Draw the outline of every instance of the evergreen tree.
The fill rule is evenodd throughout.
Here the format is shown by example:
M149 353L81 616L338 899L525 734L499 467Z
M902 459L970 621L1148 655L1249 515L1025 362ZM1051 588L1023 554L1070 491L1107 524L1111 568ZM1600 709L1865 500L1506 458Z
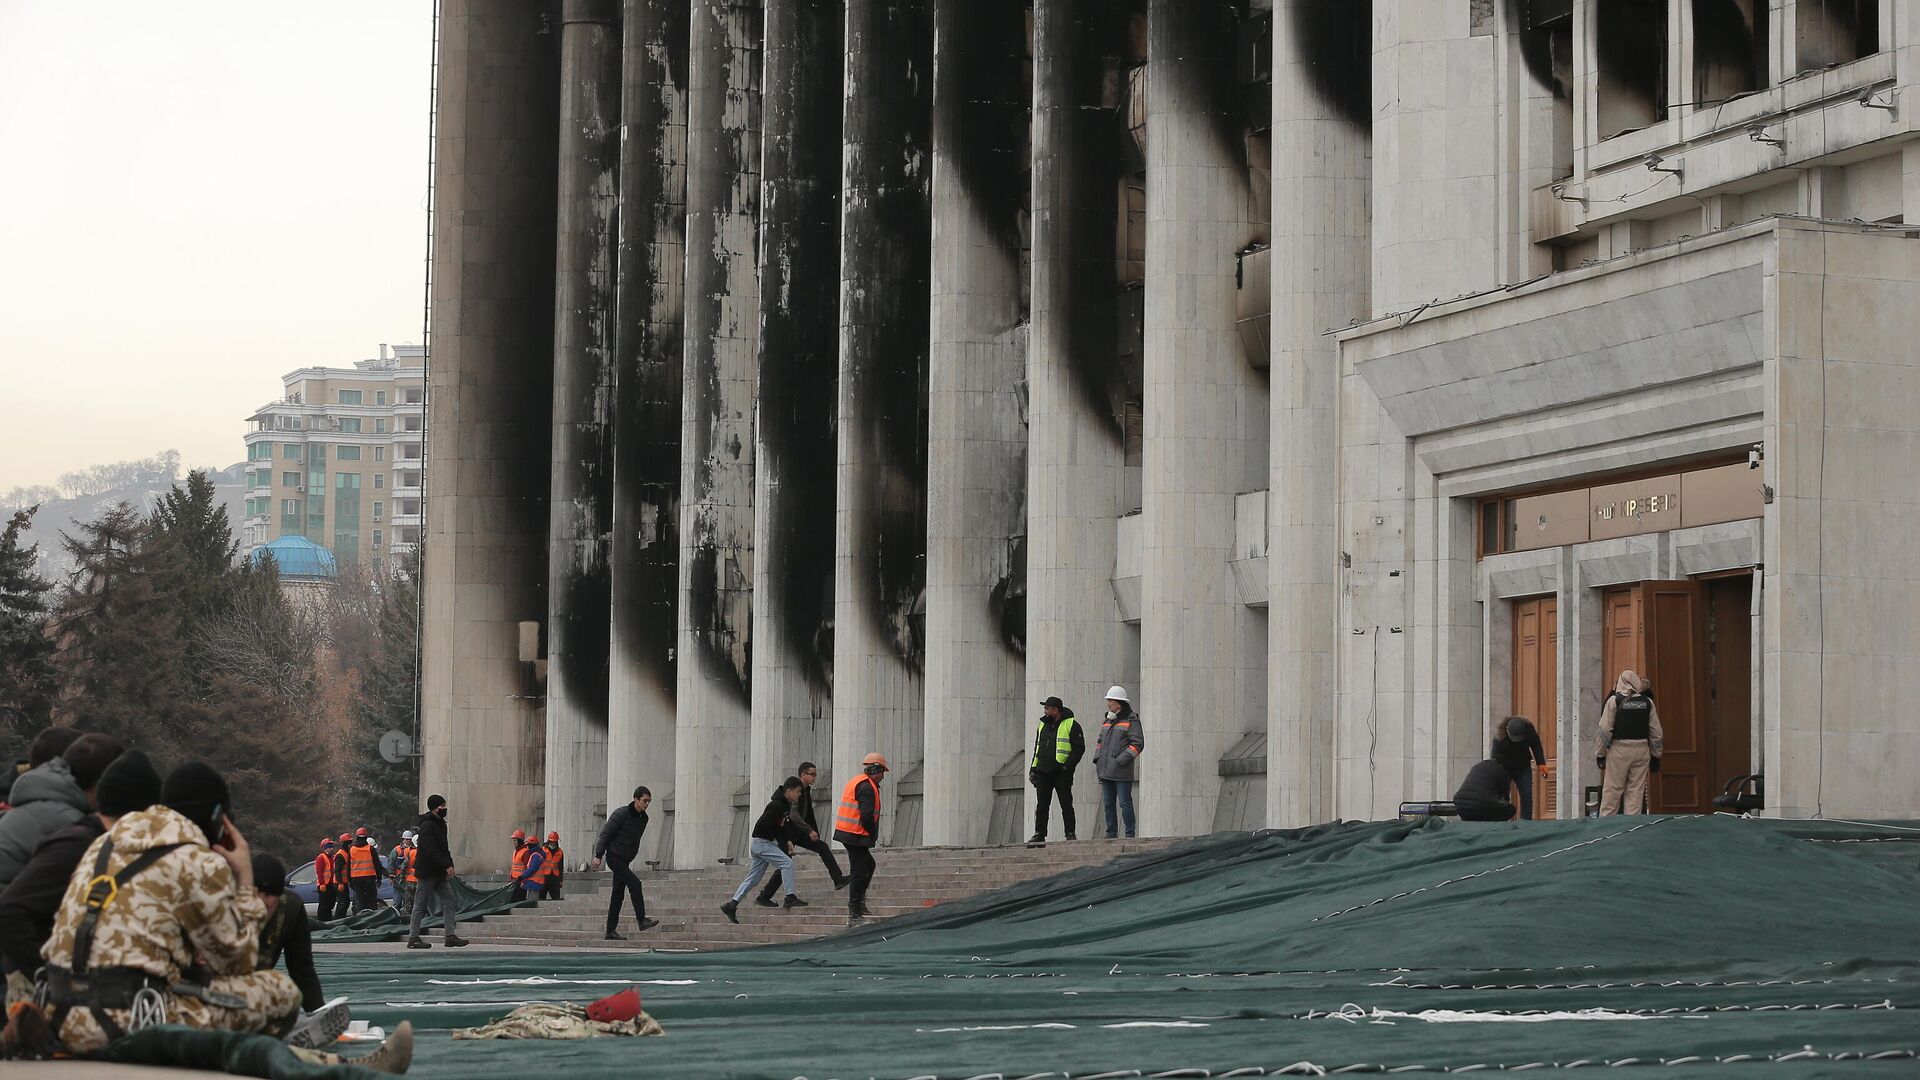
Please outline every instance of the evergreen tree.
M380 755L379 740L388 729L414 734L418 668L418 616L420 559L417 552L396 561L391 574L381 576L376 645L361 675L361 692L354 738L354 763L346 779L346 804L350 819L391 829L409 824L418 815L418 757L391 764Z
M56 689L55 673L51 661L54 646L46 631L48 609L47 596L52 584L35 573L38 545L22 546L22 535L29 527L38 506L15 511L0 537L0 744L11 754L14 747L24 746L49 718Z
M150 517L151 534L148 541L163 552L167 570L175 578L166 585L178 614L196 675L210 676L197 652L203 626L227 612L237 588L245 582L246 568L236 566L238 544L233 538L227 510L216 501L214 486L204 470L192 470L183 484L175 484L159 502Z

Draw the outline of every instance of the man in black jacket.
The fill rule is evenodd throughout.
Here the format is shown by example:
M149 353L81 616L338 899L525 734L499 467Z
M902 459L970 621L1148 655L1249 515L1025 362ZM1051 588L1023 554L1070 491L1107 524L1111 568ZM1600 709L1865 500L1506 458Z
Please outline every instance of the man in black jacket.
M1474 765L1453 798L1462 821L1510 821L1514 818L1515 806L1506 798L1510 787L1510 779L1505 768L1499 761L1488 759Z
M793 827L793 837L788 847L788 854L795 847L811 851L820 857L829 871L835 890L844 889L851 879L843 874L829 844L820 838L812 800L812 788L818 779L818 768L813 762L802 762L795 773L804 786L789 816ZM779 875L770 875L756 900L756 904L763 907L775 907L774 894L779 887Z
M291 1046L319 1049L331 1046L348 1027L351 1017L344 996L329 1004L325 1001L313 959L311 925L302 902L285 902L286 866L276 855L257 851L252 856L254 886L268 912L259 934L255 971L271 970L284 959L286 972L301 992L301 1017L284 1039Z
M5 967L27 981L41 965L41 950L50 936L54 921L72 876L90 845L123 815L146 809L159 800L162 779L144 752L130 751L118 755L102 772L91 794L97 812L43 839L17 877L0 894L0 955Z
M419 936L430 899L437 899L441 909L446 946L463 947L469 943L455 934L458 904L450 881L455 873L450 851L446 822L448 808L443 796L436 794L428 798L427 812L420 816L416 829L418 849L415 865L418 888L410 919L410 932L407 944L410 949L426 949L432 947Z
M1538 731L1530 720L1521 716L1511 716L1505 719L1494 738L1490 757L1502 765L1520 795L1520 820L1531 820L1534 816L1534 779L1536 768L1544 771L1547 761Z
M1033 844L1044 843L1048 834L1050 805L1057 794L1066 841L1076 840L1076 819L1071 788L1075 770L1085 752L1084 736L1072 710L1056 695L1043 700L1043 714L1039 719L1030 766L1029 779L1036 791L1034 834L1028 842Z
M624 897L630 896L640 932L658 925L659 920L646 918L643 887L630 865L637 854L648 823L647 809L652 797L648 788L641 786L635 789L631 803L613 810L596 838L591 866L598 869L604 861L614 877L606 923L605 940L624 940L617 930Z
M784 884L786 891L785 908L808 906L796 894L794 886L794 863L786 849L806 835L792 818L804 787L800 776L789 776L758 817L753 828L750 848L752 859L749 871L727 902L721 905L721 911L731 922L738 923L737 910L740 899L759 882L763 874L772 868L774 881Z

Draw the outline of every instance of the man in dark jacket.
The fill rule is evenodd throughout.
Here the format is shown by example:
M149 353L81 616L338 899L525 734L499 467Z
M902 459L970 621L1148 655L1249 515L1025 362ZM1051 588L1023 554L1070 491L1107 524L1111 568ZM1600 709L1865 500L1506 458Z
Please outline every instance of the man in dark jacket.
M434 793L427 801L427 812L420 816L416 829L418 849L415 865L418 888L410 919L409 948L425 949L431 946L419 936L430 900L436 900L440 906L447 947L462 947L469 943L456 935L458 902L451 884L455 872L450 850L446 822L448 808L443 796Z
M1096 777L1101 786L1106 838L1115 838L1123 824L1125 837L1131 838L1136 835L1134 793L1138 772L1137 762L1144 749L1144 735L1141 718L1133 707L1125 689L1115 684L1106 693L1107 711L1103 718L1094 758Z
M1537 729L1527 717L1509 716L1503 723L1492 743L1491 757L1502 765L1520 795L1520 819L1533 820L1535 766L1543 770L1548 762Z
M1499 761L1489 759L1476 764L1469 772L1453 799L1462 821L1511 821L1516 807L1506 798L1511 783L1506 770Z
M330 1003L325 1000L314 964L310 924L302 903L285 901L286 866L276 855L257 851L252 856L254 887L267 911L258 940L255 971L271 971L284 957L286 972L301 992L301 1013L293 1029L284 1038L291 1046L318 1049L331 1046L348 1027L351 1017L344 996Z
M813 762L802 762L796 772L803 786L789 817L793 825L793 836L788 846L788 854L794 846L811 851L819 856L829 871L835 890L846 888L851 879L843 874L829 844L820 837L812 799L812 788L818 779L818 768ZM755 903L763 907L778 906L772 897L780 884L778 875L770 875Z
M834 838L847 849L850 864L849 925L856 925L871 914L865 903L867 892L876 869L873 848L877 844L882 802L878 786L890 770L886 758L877 751L865 755L861 764L861 772L848 782L837 805Z
M614 878L607 916L605 940L624 940L617 930L624 898L630 897L640 932L658 925L659 920L646 918L643 887L630 865L637 854L648 823L647 809L652 797L648 788L641 786L635 789L631 802L613 810L595 840L592 865L597 870L604 861Z
M120 744L105 734L87 734L71 741L59 755L16 779L9 796L13 808L0 821L0 888L4 888L20 872L40 842L54 832L74 824L93 810L87 796L108 763L121 752Z
M738 923L737 910L739 902L760 880L769 869L773 870L774 880L783 884L786 891L785 908L808 906L795 892L793 859L786 852L793 842L803 839L806 834L792 818L804 787L798 775L787 778L756 820L751 835L751 863L749 871L732 895L721 907L721 911L731 922Z
M1058 797L1065 837L1069 841L1077 839L1075 810L1072 801L1072 783L1077 766L1085 753L1084 736L1072 710L1056 695L1043 700L1043 714L1039 719L1028 777L1036 792L1034 834L1028 843L1044 843L1048 835L1050 807L1054 796Z
M44 838L21 873L0 894L0 960L14 983L12 972L28 979L41 965L41 949L47 941L72 876L88 847L123 815L148 808L158 801L163 780L144 753L133 751L120 754L105 769L94 786L93 799L98 811Z

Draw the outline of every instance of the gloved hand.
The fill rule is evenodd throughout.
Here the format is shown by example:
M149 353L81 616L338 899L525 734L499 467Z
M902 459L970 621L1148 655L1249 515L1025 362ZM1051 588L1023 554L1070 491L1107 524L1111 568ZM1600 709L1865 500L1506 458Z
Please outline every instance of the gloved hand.
M1595 759L1597 768L1603 771L1606 763L1606 758L1604 754L1600 755L1597 755Z
M1650 760L1650 772L1657 775L1661 770L1661 759L1658 757L1652 757Z
M1037 787L1039 778L1039 771L1036 769L1029 769L1029 784Z

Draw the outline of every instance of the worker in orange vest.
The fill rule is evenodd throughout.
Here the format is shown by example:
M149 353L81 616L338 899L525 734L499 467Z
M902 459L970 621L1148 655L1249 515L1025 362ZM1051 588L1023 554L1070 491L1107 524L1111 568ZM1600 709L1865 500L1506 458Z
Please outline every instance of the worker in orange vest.
M335 918L345 918L351 913L351 901L349 881L349 850L354 838L350 832L342 832L333 853L333 881L335 889L335 903L333 914Z
M544 890L550 869L544 848L540 844L529 843L522 846L526 856L522 871L515 876L516 883L523 891L523 895L528 899L538 899Z
M314 861L316 890L318 907L316 918L323 922L333 919L337 898L337 891L334 867L336 850L333 838L324 836L320 842L320 850Z
M885 757L877 752L864 756L861 773L846 784L837 808L834 838L847 849L850 869L849 925L858 925L860 920L871 915L865 903L866 894L876 868L872 850L877 841L882 803L879 784L889 770Z
M547 835L543 857L546 868L546 882L539 898L545 900L560 900L564 874L564 852L560 845L560 837L557 831L550 831Z
M372 910L379 906L379 884L386 872L367 828L361 827L356 830L353 842L348 851L348 874L355 913Z
M514 845L510 865L510 876L517 885L525 876L528 862L534 847L528 843L527 833L522 829L515 829L510 837Z

